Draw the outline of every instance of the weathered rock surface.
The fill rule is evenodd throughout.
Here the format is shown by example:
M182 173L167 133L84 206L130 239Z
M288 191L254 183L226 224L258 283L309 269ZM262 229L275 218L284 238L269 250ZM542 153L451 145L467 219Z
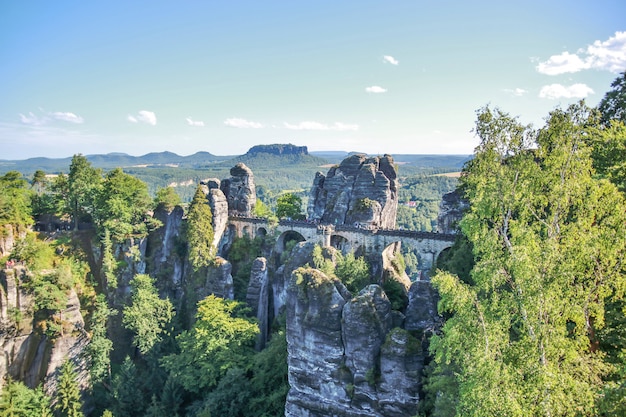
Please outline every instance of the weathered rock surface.
M179 247L182 243L183 238L181 235L184 211L181 206L177 206L170 211L163 209L159 209L155 210L154 217L161 221L163 226L151 233L147 239L146 258L146 271L153 277L157 279L159 288L163 290L170 296L177 299L181 294L185 262L179 254Z
M416 281L411 286L408 295L408 306L405 313L406 317L406 322L405 326L406 330L423 332L428 331L433 331L441 325L441 318L437 311L437 307L438 297L436 291L432 286L429 281Z
M326 176L317 172L311 191L307 210L309 219L319 220L325 223L352 225L356 223L367 226L373 226L385 228L391 228L395 227L398 198L398 185L397 174L392 157L388 155L381 157L368 157L363 154L355 154L343 160L339 166L331 168Z
M13 225L8 224L4 225L0 225L0 257L3 257L9 255L13 249L17 240L24 237L26 232L25 230L17 230Z
M203 285L195 289L197 300L201 300L211 294L221 298L230 299L234 299L234 289L232 273L232 264L223 258L220 257L216 257L215 262L215 267L207 268L207 275Z
M289 295L287 299L287 331L289 382L291 388L288 394L285 411L285 416L319 416L342 415L338 413L350 409L350 399L345 388L345 378L349 372L344 371L344 351L341 320L343 307L346 301L338 287L343 285L335 279L329 278L320 271L309 268L300 268L293 273L288 289Z
M390 301L379 285L370 285L352 298L341 282L309 267L304 267L292 271L286 302L289 381L290 387L285 409L285 416L410 417L416 415L425 354L420 341L404 329L393 326L404 321L397 317L400 313L392 311Z
M239 163L230 170L231 178L221 181L220 187L227 200L229 214L249 217L252 213L256 203L256 192L253 173L244 163Z
M377 386L378 404L381 415L391 417L407 417L416 415L419 398L419 390L421 386L421 379L425 358L425 354L421 349L420 341L416 339L405 330L395 327L387 336L386 340L381 349L380 360L380 377Z
M256 346L257 350L262 349L265 345L269 336L269 295L270 285L268 273L267 262L264 257L259 257L253 261L248 288L247 287L246 302L258 320L260 331Z
M23 266L17 266L10 269L0 270L0 301L2 314L1 318L0 345L1 350L0 361L0 382L9 374L13 379L23 381L28 387L34 387L43 382L45 390L50 394L54 391L58 370L64 361L68 358L77 364L78 382L82 390L88 387L88 370L84 361L84 350L90 341L84 329L84 322L80 309L80 304L77 294L73 289L69 292L66 308L56 315L55 320L61 324L61 334L54 341L33 331L33 311L32 298L23 288L22 282L28 277L28 271Z
M452 234L457 232L458 223L461 219L464 212L468 207L467 201L463 199L461 193L457 190L444 194L440 203L437 221L437 231L441 233L448 233Z
M223 192L218 188L209 186L209 191L207 197L212 213L212 223L214 231L214 237L213 244L219 251L219 244L227 227L228 221L228 214L229 212L227 199ZM219 188L219 184L217 184Z

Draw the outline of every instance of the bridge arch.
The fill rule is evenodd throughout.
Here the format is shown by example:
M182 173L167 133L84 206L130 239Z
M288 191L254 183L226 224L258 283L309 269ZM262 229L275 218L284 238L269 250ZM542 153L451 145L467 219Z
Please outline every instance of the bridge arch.
M298 232L294 230L288 230L280 234L278 238L276 243L275 248L278 254L282 254L289 246L291 242L299 243L307 240L303 235Z

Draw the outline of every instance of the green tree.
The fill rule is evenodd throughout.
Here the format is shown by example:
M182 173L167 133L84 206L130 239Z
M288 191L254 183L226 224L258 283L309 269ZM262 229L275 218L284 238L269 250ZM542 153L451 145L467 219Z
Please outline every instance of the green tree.
M27 226L33 223L31 215L31 199L32 191L29 190L27 181L23 179L21 174L16 171L10 171L0 178L0 224L12 224L16 226Z
M174 188L170 186L166 187L157 189L155 200L155 205L169 211L173 210L176 206L181 204L181 199Z
M244 369L249 365L252 352L252 347L259 331L258 327L252 319L246 317L239 311L241 306L239 302L223 299L210 295L198 303L198 310L193 328L180 334L176 339L181 353L165 356L161 362L172 378L190 392L199 393L216 386L218 382L228 369L238 367Z
M145 183L138 179L123 172L119 167L107 173L98 197L96 216L99 225L103 228L111 231L111 235L114 240L120 241L132 236L144 237L151 228L158 226L148 213L152 206L152 201Z
M41 387L34 389L29 388L21 382L15 381L9 379L2 388L0 394L0 415L8 417L52 417L50 398L46 396Z
M250 399L247 405L247 412L243 415L257 415L263 417L270 417L283 415L285 404L287 394L289 390L288 377L286 333L284 327L274 334L265 349L255 355L252 370L251 386L250 387L251 392Z
M595 129L590 136L590 143L593 148L592 153L593 165L599 175L608 179L616 185L622 193L626 193L626 123L619 121L615 121L608 127Z
M143 274L137 274L130 283L131 287L131 304L125 307L123 311L122 322L125 328L132 331L134 335L132 343L138 349L141 354L147 354L153 347L157 343L161 341L174 315L173 306L169 299L161 299L154 285L154 281L149 275Z
M112 409L114 417L133 417L138 415L142 415L145 408L145 402L142 393L138 387L137 372L135 365L129 357L126 357L119 370L113 378L112 385Z
M213 245L214 233L212 222L212 213L205 194L198 185L192 201L189 207L187 218L186 234L188 243L188 254L190 262L194 270L198 270L203 267L210 265L214 258L215 250Z
M118 312L109 308L104 295L100 294L96 299L93 313L90 321L91 339L86 351L90 360L90 364L89 368L92 384L96 384L110 377L110 353L113 348L113 343L107 336L107 322L109 317Z
M302 212L302 203L301 198L294 194L290 193L286 193L278 197L276 205L276 216L279 218L291 218L289 219L299 220L304 218L304 214Z
M440 272L431 280L441 295L440 310L450 314L441 333L430 340L437 368L428 386L457 390L437 394L445 398L456 397L455 414L466 416L593 415L606 366L596 353L595 331L604 325L604 301L613 294L622 295L625 284L619 265L625 255L624 199L608 181L594 179L586 139L593 119L583 103L566 109L552 111L543 130L535 131L500 111L484 108L479 111L476 130L481 142L461 181L471 207L459 225L472 247L475 263L467 283L450 273ZM455 374L454 383L441 381Z
M77 374L72 363L68 358L63 364L60 370L60 372L56 394L56 404L55 408L59 412L61 416L68 417L82 417L83 414L81 409L82 405L80 397L80 390L77 381Z
M354 253L351 252L344 256L338 253L335 273L352 293L357 293L371 282L371 278L369 266L363 257L355 257Z
M626 123L626 71L624 71L612 82L611 87L613 87L612 91L607 92L600 102L598 108L602 115L602 120L604 124L608 126L613 121L621 121L622 123Z
M66 208L71 215L74 222L74 229L77 230L79 221L83 219L91 221L92 217L94 213L96 197L101 185L102 179L100 170L93 168L87 158L80 154L77 154L73 156L70 166L67 184L67 204Z

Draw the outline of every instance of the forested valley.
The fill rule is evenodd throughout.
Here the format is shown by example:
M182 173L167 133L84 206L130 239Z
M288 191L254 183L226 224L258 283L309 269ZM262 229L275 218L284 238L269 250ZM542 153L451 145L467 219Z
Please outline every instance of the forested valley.
M261 343L259 326L245 299L254 258L270 254L276 236L235 239L228 251L233 281L232 295L206 291L204 285L225 266L215 252L213 214L197 181L181 195L157 170L151 181L131 169L98 169L82 155L72 157L67 173L51 176L40 169L28 176L10 170L0 177L0 204L2 281L1 338L5 345L70 340L82 353L58 358L52 384L40 385L43 370L36 376L1 361L0 416L282 416L289 389L285 316L276 316ZM429 334L412 334L431 358L420 376L419 416L626 416L626 263L626 75L622 73L596 109L581 103L551 112L541 128L527 126L500 109L487 106L478 110L475 131L480 143L458 177L438 175L442 170L398 167L402 187L398 194L397 228L429 232L436 231L438 209L443 195L456 189L467 203L456 243L439 258L430 282L439 294L438 313L442 324ZM276 172L276 158L266 157L272 164L253 167L260 180L254 216L269 219L305 217L309 186L322 161L315 160L299 171L297 161ZM354 295L371 280L366 262L354 254L336 255L332 267L316 250L311 267L338 278ZM143 260L136 245L152 236L165 241L169 216L178 211L185 220L172 252L184 263L172 263L161 253L147 251ZM419 259L406 251L398 263L413 280ZM174 285L163 279L183 265L190 270L186 281ZM391 290L384 296L401 303L402 297ZM380 376L371 372L368 383L375 387ZM223 167L205 177L226 175ZM283 252L281 262L289 261L289 252ZM255 160L241 159L252 167Z

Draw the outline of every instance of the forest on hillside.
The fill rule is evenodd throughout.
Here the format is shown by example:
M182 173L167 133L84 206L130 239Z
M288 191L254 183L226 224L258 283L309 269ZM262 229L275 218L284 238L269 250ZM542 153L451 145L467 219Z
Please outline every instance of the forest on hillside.
M488 106L478 109L475 132L481 142L457 179L420 172L401 173L403 187L399 194L398 226L415 230L433 230L436 207L443 194L457 187L470 205L459 225L460 234L455 245L440 258L431 282L440 295L439 312L444 324L430 335L413 334L431 354L419 400L420 416L626 416L626 194L626 72L619 76L596 109L582 102L552 111L541 128L524 125L501 109ZM244 292L253 260L273 247L273 237L235 240L229 252L235 286L233 300L198 292L209 271L221 267L213 246L212 213L202 189L195 185L185 208L186 223L173 251L192 268L183 298L159 279L173 271L164 269L156 276L132 274L132 263L141 261L133 243L161 229L164 223L153 213L181 210L182 196L164 182L153 190L139 176L118 168L105 171L94 167L82 154L73 156L67 174L49 179L41 169L28 178L13 170L0 177L0 237L16 239L13 247L3 255L5 293L7 278L20 276L23 294L32 300L31 310L9 309L3 313L2 341L30 333L47 340L85 336L89 339L80 362L65 360L59 369L52 392L7 377L0 393L0 416L281 416L288 390L285 317L275 317L265 348L258 347L259 326L248 309ZM274 218L305 212L296 178L288 177L282 189L266 187L261 193L256 215ZM338 255L333 266L315 253L313 266L336 276L354 293L370 279L364 259ZM77 326L62 314L72 299L79 299L85 327ZM32 231L43 224L56 226L49 234ZM389 291L388 298L406 296Z

